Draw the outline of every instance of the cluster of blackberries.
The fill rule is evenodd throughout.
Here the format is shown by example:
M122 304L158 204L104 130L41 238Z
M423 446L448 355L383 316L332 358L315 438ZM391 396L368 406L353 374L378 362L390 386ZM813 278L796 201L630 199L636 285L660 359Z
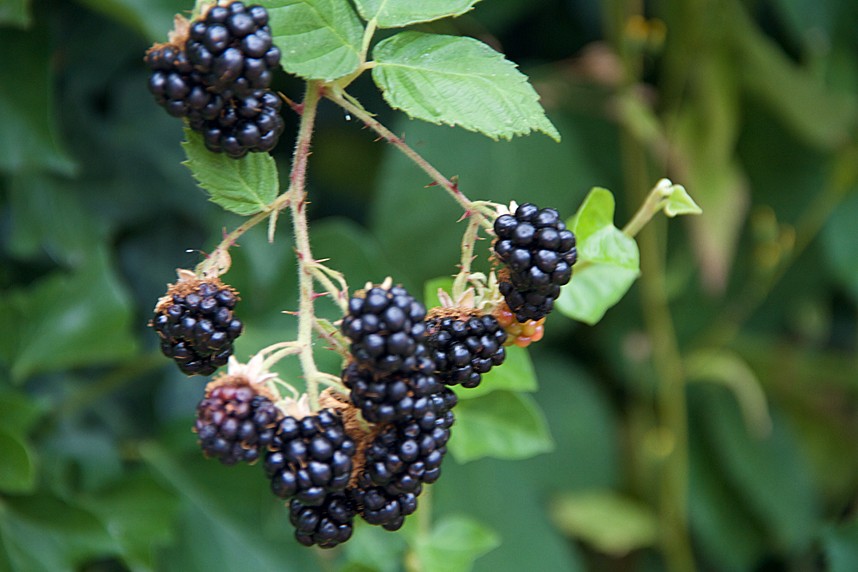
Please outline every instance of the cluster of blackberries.
M240 158L250 152L265 152L273 149L285 126L279 114L282 101L269 89L273 70L279 65L280 51L273 43L266 8L257 5L246 6L239 0L225 6L213 5L202 18L191 23L189 30L170 43L155 45L147 52L145 61L152 71L149 81L149 88L158 103L172 116L188 119L189 128L202 134L206 147L213 152L223 152L234 158Z
M493 366L500 365L504 362L506 355L504 344L507 340L507 332L493 315L481 315L475 311L452 313L447 309L439 308L432 311L427 321L428 341L436 366L436 373L441 381L448 385L460 384L467 389L479 386L483 374L488 372Z
M342 322L342 331L349 340L353 360L344 370L342 380L350 392L351 401L367 421L377 424L378 432L368 445L354 485L347 491L355 509L367 522L392 530L400 529L406 516L416 511L418 497L424 485L437 480L449 437L449 429L454 420L452 409L456 402L456 395L441 383L435 373L436 365L427 346L426 308L400 286L374 286L350 299L347 313Z
M494 221L494 229L497 239L494 245L494 251L499 260L504 264L508 273L499 283L500 291L518 321L538 320L550 313L563 285L569 282L577 256L575 235L565 225L557 211L551 208L539 208L529 202L518 206L514 213L501 215Z
M234 290L216 279L200 280L195 278L180 281L170 287L156 307L151 324L159 335L161 352L176 362L181 371L188 375L209 375L226 363L233 352L233 343L243 330L242 322L234 317L233 310L238 299Z

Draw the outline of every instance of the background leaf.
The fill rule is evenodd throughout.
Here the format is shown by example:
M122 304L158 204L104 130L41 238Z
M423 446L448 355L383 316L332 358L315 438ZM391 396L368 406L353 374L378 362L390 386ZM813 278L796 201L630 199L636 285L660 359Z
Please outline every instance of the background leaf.
M264 210L275 199L279 192L279 182L276 164L269 153L251 153L240 159L233 159L222 153L214 153L205 148L201 135L186 128L185 133L186 140L182 144L188 158L184 164L189 168L198 184L209 193L211 201L230 211L240 215L250 215Z
M617 303L626 293L639 274L640 257L636 241L614 226L614 198L608 190L596 188L591 191L568 226L576 234L578 258L571 282L564 287L556 303L558 310L566 316L592 325L599 321L608 309Z
M402 110L412 117L433 123L457 126L482 133L494 139L525 135L533 131L542 132L559 141L561 136L545 115L539 103L539 97L524 75L509 61L486 45L471 38L435 35L417 32L403 32L378 43L372 51L376 64L372 71L373 79L391 107Z
M379 28L390 28L403 27L411 24L430 21L452 16L458 16L470 10L480 0L426 0L416 3L409 0L356 0L357 7L364 19L368 21L375 18Z
M467 462L487 456L502 459L521 459L549 451L553 448L553 443L542 413L529 395L505 391L497 391L472 399L462 400L455 409L456 419L455 438L448 443L448 447L458 462Z
M0 471L0 492L16 494L33 492L36 481L36 473L32 450L20 437L0 429L0 456L3 460L3 465Z
M338 0L260 0L260 4L269 10L271 27L275 45L282 51L281 64L286 71L308 79L332 80L349 74L359 67L363 28L350 3Z
M473 561L483 554L497 547L500 541L497 535L489 528L471 518L460 516L449 516L434 524L430 535L417 538L415 544L415 554L423 569L429 572L466 572L471 569Z

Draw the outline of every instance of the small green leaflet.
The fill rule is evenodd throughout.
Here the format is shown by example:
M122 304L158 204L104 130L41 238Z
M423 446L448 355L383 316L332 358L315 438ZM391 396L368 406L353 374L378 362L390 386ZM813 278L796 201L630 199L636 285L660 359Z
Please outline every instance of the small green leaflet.
M430 34L410 31L397 34L379 43L373 51L376 66L372 70L373 78L389 105L414 117L431 123L458 126L487 135L493 139L506 139L536 131L543 132L559 142L560 134L546 116L539 102L539 96L516 66L486 44L471 38Z
M275 45L282 51L281 64L285 70L304 78L330 81L354 72L360 64L360 56L363 34L363 27L351 4L344 0L260 0L259 3L269 10L270 24Z
M233 159L221 153L214 153L205 148L201 135L185 128L186 141L182 143L188 159L182 163L190 169L195 179L201 187L210 193L210 200L227 210L243 216L251 215L266 209L279 193L279 181L275 162L269 153L251 153L240 159Z
M473 7L479 0L356 0L355 2L360 13L367 21L375 19L379 28L388 28L403 27L414 23L427 22L447 17L462 15Z
M613 195L605 189L595 188L588 195L569 225L577 237L578 263L570 283L563 288L557 302L557 309L566 316L592 325L598 322L607 310L621 299L639 274L639 252L635 240L616 228L613 222L615 205Z
M672 185L668 189L669 194L664 207L664 213L669 217L674 217L678 215L697 215L702 214L702 210L691 197L682 185Z
M415 535L409 539L424 572L467 572L472 569L474 560L499 546L500 540L498 534L480 522L465 516L454 515L443 519L433 526L429 534Z

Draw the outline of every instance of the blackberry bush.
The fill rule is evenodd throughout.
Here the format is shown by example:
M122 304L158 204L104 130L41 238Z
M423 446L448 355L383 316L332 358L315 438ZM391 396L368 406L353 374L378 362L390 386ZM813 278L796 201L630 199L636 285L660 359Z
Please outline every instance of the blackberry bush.
M254 463L273 441L278 419L282 416L273 402L273 396L262 389L254 387L241 377L235 376L226 376L209 384L206 389L205 397L198 405L194 430L198 436L200 446L206 456L219 459L223 464L230 465L240 462Z
M358 366L378 377L398 372L405 374L420 370L423 366L422 360L429 356L425 347L426 333L425 318L427 309L400 286L376 286L359 293L349 300L347 313L342 322L341 331L351 341L350 352Z
M260 5L245 6L244 2L237 1L224 6L216 5L211 7L202 18L191 23L185 47L188 59L196 71L201 74L206 85L214 92L223 94L227 97L235 96L241 98L252 95L269 87L273 70L279 66L280 51L273 43L266 9Z
M519 322L541 319L550 313L563 285L568 283L572 274L572 268L577 259L575 234L568 230L555 209L538 207L530 203L524 203L516 208L514 213L501 215L494 222L493 226L497 239L494 245L494 253L505 266L506 275L500 277L499 289Z
M352 477L352 459L356 450L354 441L346 434L341 417L334 409L324 409L315 414L298 419L291 416L284 417L277 427L276 433L265 458L265 470L271 481L271 488L274 494L284 499L294 498L305 506L320 506L330 493L343 492Z
M157 304L151 324L160 337L160 349L164 355L174 360L182 372L188 375L209 375L226 363L233 352L233 343L243 330L243 323L232 313L239 298L234 289L225 285L218 279L201 279L191 276L187 276L170 286L166 294Z
M427 319L428 344L436 365L436 373L441 381L449 386L459 384L469 389L479 385L483 374L488 372L493 366L502 365L506 356L504 345L507 339L507 333L494 316L459 310L441 308L431 310Z

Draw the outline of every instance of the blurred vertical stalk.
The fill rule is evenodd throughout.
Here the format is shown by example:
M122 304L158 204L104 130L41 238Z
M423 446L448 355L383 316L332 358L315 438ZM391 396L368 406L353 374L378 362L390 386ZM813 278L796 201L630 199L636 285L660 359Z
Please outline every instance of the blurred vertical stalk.
M668 569L674 572L689 572L695 569L688 528L689 459L686 392L681 356L667 296L665 273L666 243L666 228L664 219L657 218L645 227L637 237L641 256L641 302L646 329L652 344L652 358L657 380L655 403L659 425L660 451L658 502L661 526L661 547ZM639 52L630 48L625 36L626 25L632 17L643 18L643 6L641 0L610 0L605 3L606 35L621 60L625 74L625 89L633 90L640 79L642 64ZM631 213L645 200L653 179L650 175L647 150L624 125L621 134L621 150L624 183Z

